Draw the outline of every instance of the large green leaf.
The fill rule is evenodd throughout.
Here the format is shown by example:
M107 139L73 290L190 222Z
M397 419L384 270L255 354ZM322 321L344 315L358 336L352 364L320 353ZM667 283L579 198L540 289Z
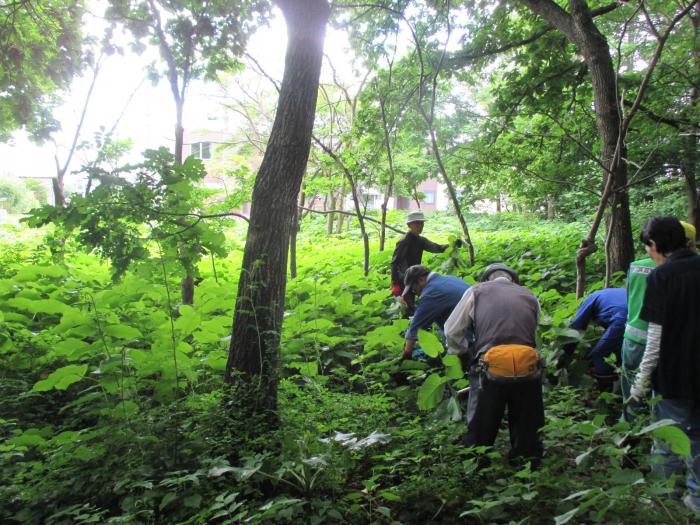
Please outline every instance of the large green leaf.
M63 314L68 311L73 310L73 308L66 304L54 299L30 299L22 297L15 297L7 301L8 305L14 308L30 312L34 314L43 313L52 315L59 314Z
M691 457L691 444L689 438L685 432L676 426L664 426L653 431L654 437L666 443L674 453L684 457Z
M442 399L445 387L445 383L448 379L435 373L429 375L419 389L418 394L418 407L422 410L430 410L436 407Z
M199 313L195 311L193 307L188 305L181 305L179 311L180 315L175 322L175 328L179 331L182 336L190 335L193 331L199 327L201 322L201 317Z
M442 362L445 367L445 376L449 379L460 379L464 377L464 374L459 357L455 355L446 355L442 358Z
M418 334L418 340L420 347L425 353L427 355L434 358L441 354L444 350L442 344L438 338L433 334L424 330L420 330Z
M104 328L105 334L114 337L114 338L130 340L138 338L142 336L141 332L136 328L127 325L121 324L116 324L114 325L109 325Z
M69 365L56 370L50 374L46 379L39 381L34 385L33 390L38 391L47 391L52 389L61 390L66 390L70 385L79 381L84 377L88 369L88 365Z
M57 278L67 275L66 269L58 265L44 266L32 265L34 266L25 266L21 268L14 278L16 280L21 282L34 281L43 276Z

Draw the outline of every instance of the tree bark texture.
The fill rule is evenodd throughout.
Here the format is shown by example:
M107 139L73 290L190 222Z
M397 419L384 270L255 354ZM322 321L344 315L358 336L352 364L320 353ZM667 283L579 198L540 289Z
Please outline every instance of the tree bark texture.
M57 173L56 177L52 178L52 189L54 197L54 206L59 207L64 207L66 202L65 198L64 185L64 172L59 169Z
M250 410L259 413L275 410L277 401L278 367L286 284L287 259L291 229L297 209L297 199L308 159L317 98L326 24L329 16L329 4L324 0L275 0L284 15L288 30L288 40L284 72L275 119L265 153L254 185L249 226L239 284L225 379L230 382L237 372L243 386L250 386L255 393L251 398L257 404Z
M334 226L335 222L335 216L332 212L327 215L327 237L330 237L333 233ZM336 195L335 191L331 191L329 194L330 207L324 210L330 209L332 210L336 208Z
M696 230L700 235L700 196L697 185L697 165L698 129L697 125L690 125L687 130L687 135L685 139L685 145L684 158L681 164L681 171L684 178L688 205L688 222L696 226ZM696 82L691 86L690 95L690 114L694 116L698 101L699 96L698 83L698 76L696 72L695 79ZM700 24L700 3L694 7L694 16L689 17L691 23L695 34L695 41L697 41L698 33L698 28ZM695 45L693 51L694 71L700 66L700 50Z
M293 220L290 238L289 258L290 256L289 266L290 278L295 279L297 275L297 235L300 230L300 222L302 210L304 206L305 198L304 191L302 190L299 197L299 204L295 214L293 216ZM312 205L314 200L312 199Z
M345 200L346 186L345 179L344 177L341 186L340 191L337 197L337 208L343 212L345 205ZM344 216L341 214L339 214L337 219L336 230L336 235L342 233Z

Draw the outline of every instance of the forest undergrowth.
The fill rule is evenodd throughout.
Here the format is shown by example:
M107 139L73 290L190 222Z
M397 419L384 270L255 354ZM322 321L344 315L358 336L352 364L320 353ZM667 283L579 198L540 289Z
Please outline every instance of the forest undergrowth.
M544 222L516 214L471 217L477 263L470 269L459 249L423 258L430 269L459 276L474 284L486 264L502 260L518 270L524 283L539 297L543 311L537 342L545 358L545 456L541 468L508 464L505 425L493 450L466 451L459 444L467 399L458 392L467 385L457 359L445 356L439 366L401 360L402 332L407 325L389 291L390 250L379 253L373 242L369 276L362 274L362 244L357 230L326 239L323 219L306 219L298 240L298 278L288 280L282 350L278 429L260 431L266 423L236 411L235 392L223 383L243 241L241 224L227 231L228 258L202 259L194 305L179 304L177 291L180 278L176 265L166 265L156 249L114 282L107 264L51 231L2 226L0 235L0 457L3 482L0 486L0 521L10 523L62 524L391 523L692 523L692 518L673 497L673 484L652 477L648 452L652 436L667 440L679 453L687 453L687 436L642 420L633 427L620 421L621 399L615 394L597 394L583 358L567 371L555 370L562 344L582 337L567 326L576 308L574 252L585 225ZM435 241L446 240L458 230L452 220L441 218L429 222L425 233ZM601 287L604 264L599 252L589 259L589 291ZM422 347L438 355L436 334L421 334ZM582 357L597 336L591 328L578 347Z

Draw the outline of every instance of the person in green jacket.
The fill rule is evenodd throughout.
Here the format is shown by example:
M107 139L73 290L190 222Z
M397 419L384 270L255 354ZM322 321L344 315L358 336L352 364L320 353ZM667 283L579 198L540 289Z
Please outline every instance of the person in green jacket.
M622 360L621 373L621 389L623 399L628 399L630 395L630 390L643 357L646 344L648 323L640 318L640 314L647 285L647 278L649 274L656 266L651 258L644 258L631 263L627 280L627 293L628 311L621 353ZM687 222L680 221L685 231L688 247L695 248L696 228ZM639 405L625 404L623 411L623 419L629 422L634 422L635 416L635 410Z

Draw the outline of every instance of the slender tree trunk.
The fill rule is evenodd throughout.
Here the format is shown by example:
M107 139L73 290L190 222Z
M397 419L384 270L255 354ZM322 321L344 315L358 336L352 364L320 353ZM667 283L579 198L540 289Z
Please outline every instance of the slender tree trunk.
M66 205L64 179L77 148L91 99L104 59L105 55L101 54L97 59L94 66L90 85L85 98L78 123L74 132L72 142L65 161L62 166L58 159L58 150L55 155L56 175L52 180L52 187L54 195L54 205L57 207L62 207Z
M183 161L184 137L183 115L184 107L184 100L180 99L176 99L176 115L175 138L175 146L174 150L175 160L178 165L181 165Z
M381 216L380 239L379 252L384 251L386 235L386 219L388 204L390 198L393 191L393 187L395 176L393 161L393 156L388 123L386 113L385 103L384 99L380 95L379 102L381 111L385 145L389 168L389 179L388 179L381 208Z
M340 193L338 195L338 204L337 209L344 212L345 206L346 182L344 178L340 189ZM340 213L337 220L336 234L341 234L343 227L343 222L345 217Z
M304 207L305 195L303 189L300 193L299 201L299 205L293 218L293 222L291 231L290 246L290 278L295 279L297 275L297 257L296 259L297 251L296 252L297 244L297 235L300 229L300 217Z
M181 295L182 303L190 305L194 303L194 279L192 275L188 271L188 275L182 279L181 284Z
M176 164L182 165L183 160L184 138L183 116L184 104L184 99L180 97L175 98L176 108L175 144L174 154ZM194 303L195 289L195 281L194 276L191 270L186 268L186 274L181 283L181 300L183 304L190 305Z
M475 262L475 257L474 248L471 240L468 226L460 205L455 188L445 169L439 149L436 135L431 122L428 122L432 148L438 167L440 173L447 187L450 198L464 235L468 250L470 265L473 266Z
M497 213L501 213L502 210L501 197L500 195L497 195L495 200L496 202L496 211Z
M681 169L684 178L688 205L688 222L696 226L696 232L700 232L700 215L699 211L700 205L700 195L698 192L696 173L697 167L697 148L698 146L697 129L691 128L688 135L685 140L685 152L684 159L681 165ZM697 91L694 87L693 90L697 95Z
M52 178L52 188L54 196L54 206L59 207L64 207L66 202L65 196L64 185L64 176L65 172L61 169L57 169L56 177Z
M547 219L551 221L555 219L555 198L553 194L547 194L546 199Z
M421 209L419 196L418 195L417 186L414 185L412 189L412 197L418 208L419 209Z
M247 408L253 412L269 414L271 426L276 424L275 410L277 405L278 366L285 295L288 246L299 193L308 158L316 105L325 31L329 13L329 4L324 0L276 0L284 15L288 30L288 40L284 72L275 119L265 154L254 184L249 226L239 284L225 379L230 382L237 374L241 380L239 384L251 394L244 398L255 405Z
M367 276L369 271L369 241L360 199L356 183L352 174L339 156L330 148L314 137L315 142L333 159L336 164L343 172L350 187L356 215L360 226L364 249L364 275ZM350 220L348 216L348 221Z
M330 237L333 233L335 214L330 212L327 216L327 228L326 226L327 233L327 237ZM328 209L332 210L336 210L336 192L331 191L328 196L330 202L330 206Z
M697 185L697 171L698 125L690 125L687 130L684 147L684 158L681 164L681 171L684 178L688 205L688 222L696 226L696 231L700 236L700 196ZM695 34L694 45L692 52L695 72L700 66L700 50L697 46L698 30L700 23L700 4L696 4L694 16L689 17ZM690 91L689 115L695 115L699 95L698 86L698 77L697 72L694 77L695 81Z
M634 256L627 184L627 176L625 132L621 125L622 120L619 100L617 96L616 75L607 41L595 25L586 0L568 0L571 15L551 0L519 0L531 10L546 19L572 42L583 55L589 70L593 91L597 127L601 142L600 157L604 170L603 184L605 188L596 217L586 238L582 240L577 255L577 296L582 296L585 285L585 259L596 250L595 239L608 199L614 195L611 222L614 227L609 233L609 259L607 263L611 272L627 269Z

